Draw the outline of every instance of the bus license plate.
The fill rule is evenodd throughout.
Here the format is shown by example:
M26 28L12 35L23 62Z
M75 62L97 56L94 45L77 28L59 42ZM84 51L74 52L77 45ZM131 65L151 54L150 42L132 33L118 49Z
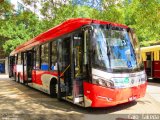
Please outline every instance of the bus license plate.
M130 101L136 100L136 96L133 96L128 99Z

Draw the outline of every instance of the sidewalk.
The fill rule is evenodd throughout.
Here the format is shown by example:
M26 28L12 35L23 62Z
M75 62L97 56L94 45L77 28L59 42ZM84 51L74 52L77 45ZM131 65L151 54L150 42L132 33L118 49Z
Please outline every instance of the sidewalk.
M2 119L4 120L8 119L25 120L41 120L39 119L48 120L93 120L108 120L106 119L113 120L126 120L131 118L135 118L135 120L151 120L144 116L156 115L160 118L160 104L158 96L160 96L160 83L148 83L148 85L145 97L136 100L129 103L122 104L115 106L106 108L82 108L75 105L67 102L65 101L58 101L57 98L52 98L48 95L24 85L18 83L10 79L6 80L8 79L2 80L1 78L0 83L0 89L1 87L0 94L0 120ZM155 94L158 95L155 97Z
M9 75L7 74L0 74L0 80L9 79Z
M147 88L147 93L156 101L160 103L160 83L150 83L149 81Z

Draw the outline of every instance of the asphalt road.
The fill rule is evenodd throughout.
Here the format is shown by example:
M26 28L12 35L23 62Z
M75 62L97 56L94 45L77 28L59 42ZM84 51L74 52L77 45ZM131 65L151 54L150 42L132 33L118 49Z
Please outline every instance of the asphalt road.
M59 101L55 98L52 98L48 95L32 88L23 85L15 82L15 81L7 79L4 79L0 80L0 120L121 120L142 119L149 120L154 117L154 120L159 120L160 118L160 83L148 83L147 92L146 96L133 102L122 104L114 107L104 108L84 108L77 106L65 101Z

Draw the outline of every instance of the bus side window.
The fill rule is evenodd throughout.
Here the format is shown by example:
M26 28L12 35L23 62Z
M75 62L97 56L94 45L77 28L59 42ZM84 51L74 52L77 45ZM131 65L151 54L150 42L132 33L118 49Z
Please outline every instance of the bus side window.
M152 55L148 54L146 60L151 60L151 56Z
M51 58L50 69L53 70L57 70L57 43L58 42L55 41L51 42L51 53L50 60Z
M49 59L48 55L49 56L48 52L49 54L48 49L49 51L49 44L47 43L41 46L41 70L48 70L49 68L49 63L48 65L49 60L47 59Z
M18 59L17 64L19 64L20 66L21 62L21 53L18 54Z
M145 67L150 68L151 68L151 54L152 53L148 52L146 54L147 59L146 57L146 61L147 63L146 62L147 66Z
M39 50L40 47L39 46L35 48L35 55L36 53L35 58L35 69L39 69L40 67L40 48Z
M90 42L90 32L91 31L88 30L84 31L83 35L84 34L83 38L84 36L83 45L83 72L85 75L85 81L90 82L90 66L91 68L90 64L91 64L89 59L92 59L90 58L89 57L90 53L89 55L90 44L89 46Z
M17 66L18 58L18 54L16 54L15 57L15 63Z

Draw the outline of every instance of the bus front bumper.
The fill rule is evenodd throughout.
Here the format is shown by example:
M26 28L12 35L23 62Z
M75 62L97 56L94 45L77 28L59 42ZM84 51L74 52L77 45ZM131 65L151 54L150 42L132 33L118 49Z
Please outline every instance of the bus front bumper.
M128 102L133 101L144 96L146 92L147 83L142 84L134 87L128 88L113 89L100 86L93 84L89 84L91 83L84 82L84 93L85 107L106 107L113 106L124 103Z

